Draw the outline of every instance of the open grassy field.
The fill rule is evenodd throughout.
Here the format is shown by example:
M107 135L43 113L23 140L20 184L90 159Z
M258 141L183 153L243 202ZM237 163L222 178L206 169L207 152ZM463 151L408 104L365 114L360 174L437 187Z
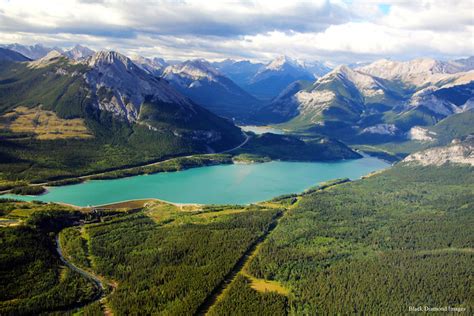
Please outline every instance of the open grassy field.
M271 281L263 279L259 279L249 275L245 274L244 275L250 280L251 284L251 288L259 292L264 292L262 293L270 292L274 292L278 294L287 296L290 292L289 289L288 289L281 285L281 283L277 281Z
M14 133L27 134L32 134L36 138L42 140L49 140L69 138L89 138L93 137L92 133L88 130L84 120L80 118L64 119L57 116L55 112L46 110L40 106L31 108L20 106L0 117L0 125Z

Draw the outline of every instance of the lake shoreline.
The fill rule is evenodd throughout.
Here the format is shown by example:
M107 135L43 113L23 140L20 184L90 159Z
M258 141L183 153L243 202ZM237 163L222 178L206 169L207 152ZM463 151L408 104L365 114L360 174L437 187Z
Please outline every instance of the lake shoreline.
M194 203L187 203L175 202L167 200L156 198L145 198L141 199L134 199L122 200L111 203L96 205L81 206L73 204L61 202L45 202L48 203L52 203L67 206L78 210L97 209L104 209L115 208L115 205L119 204L123 204L131 202L139 202L143 201L144 206L145 205L150 202L159 202L172 205L179 207L193 206L194 207L214 206L227 205L225 204ZM368 174L362 175L359 179L349 180L336 183L330 186L332 186L343 183L356 181L365 179L379 174L391 168L391 166L387 168L369 172ZM243 206L249 206L247 205L266 203L280 196L276 196L269 199L250 203L237 204ZM292 193L298 196L302 196L309 193L307 192L312 188L310 187L298 193ZM320 185L324 182L322 182L317 185Z
M155 200L177 205L205 205L212 204L216 205L229 204L244 205L262 202L281 195L300 193L310 187L329 180L346 177L354 180L378 170L385 169L391 166L377 158L366 157L360 159L317 162L302 162L272 161L265 163L214 165L197 168L192 168L179 172L162 172L145 176L139 175L126 178L88 181L79 184L56 187L48 187L48 193L38 196L29 196L5 195L1 197L27 201L39 200L37 201L62 203L80 207L98 207L121 202L141 200Z
M189 156L177 157L144 165L102 172L98 173L42 182L40 183L30 183L27 185L33 187L42 186L47 190L41 194L31 195L26 194L26 196L40 196L48 193L48 188L60 187L79 184L94 180L106 180L121 179L143 175L152 175L160 173L178 172L196 168L220 165L243 164L253 164L264 163L274 161L297 162L309 162L313 163L322 162L333 162L362 159L361 158L341 159L314 160L288 159L271 159L271 158L257 155L257 159L241 159L244 154L234 155L227 153L221 153L217 154L198 154ZM377 158L388 163L393 163L385 159L360 151L356 151L364 156ZM11 193L15 187L6 190L0 191L0 199L3 195ZM169 163L178 165L171 167L165 165ZM150 167L155 169L148 170ZM199 161L192 161L196 159Z

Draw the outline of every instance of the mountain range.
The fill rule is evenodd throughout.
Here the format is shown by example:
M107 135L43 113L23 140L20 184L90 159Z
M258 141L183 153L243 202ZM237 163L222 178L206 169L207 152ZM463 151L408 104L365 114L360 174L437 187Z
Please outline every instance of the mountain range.
M87 58L93 55L94 55L95 52L87 47L77 44L79 45L76 45L72 48L68 50L64 51L63 50L64 55L70 58L75 60L79 60Z
M228 59L218 62L208 62L204 60L190 60L182 62L168 62L158 57L150 58L136 55L131 57L132 61L141 68L154 76L163 77L170 81L177 89L197 103L212 109L221 115L241 121L256 123L254 119L250 118L254 113L258 112L260 107L268 103L294 82L300 80L314 81L314 79L327 73L331 70L324 63L317 61L311 61L299 62L287 56L280 56L265 64L243 60L239 61ZM4 47L18 52L31 59L41 58L50 52L54 50L63 54L69 58L78 60L91 56L95 51L80 45L67 49L46 47L40 44L29 46L17 44L4 45ZM207 73L207 75L195 76L197 72ZM211 81L209 74L213 74ZM208 92L212 89L213 93Z
M57 51L72 59L76 59L76 60L84 58L89 57L94 54L94 51L87 47L77 44L73 47L68 49L64 49L57 47L48 47L41 44L29 45L23 45L15 43L15 44L0 45L0 47L6 49L17 52L28 58L33 60L42 58L52 51Z
M275 117L286 128L296 130L306 130L331 135L346 140L353 141L370 138L396 139L405 137L412 127L432 125L453 114L468 111L473 108L473 87L474 73L472 65L472 58L461 60L446 62L426 58L403 62L380 60L368 65L353 69L347 66L339 66L309 86L301 85L291 87L265 107L265 112L260 116Z
M38 59L43 57L47 55L50 51L54 50L63 51L59 48L55 47L56 48L47 47L41 44L29 45L24 45L16 43L12 44L6 44L0 45L0 47L14 51L19 53L25 56L30 59Z
M190 60L179 64L167 66L163 71L162 77L168 81L178 90L199 104L219 115L241 121L247 121L250 119L249 115L260 106L260 101L240 87L213 67L211 64L204 60Z
M7 61L23 62L24 61L30 61L32 60L18 52L3 48L0 48L0 60Z
M286 56L280 56L258 70L258 71L251 79L244 88L257 97L263 100L271 100L277 96L290 84L299 80L304 80L313 81L315 78L313 74L296 61Z
M255 63L248 61L236 61L228 59L221 62L210 63L204 60L191 60L169 66L163 70L162 77L168 80L179 90L192 99L218 114L245 123L258 123L263 121L258 118L264 106L288 88L288 86L298 81L313 81L316 73L321 74L330 70L321 63L311 63L309 68L286 56L280 56L267 64Z
M242 60L238 61L230 59L227 59L219 62L213 62L212 65L213 67L233 81L240 86L243 87L249 84L253 78L261 68L266 65L262 63L256 63L246 60Z
M154 58L148 58L141 56L136 55L131 58L134 63L145 71L155 76L161 76L162 73L165 68L169 65L164 59L156 57Z
M124 123L129 127L164 133L171 130L170 139L182 141L192 139L193 146L199 143L197 151L216 151L225 147L226 140L235 145L241 136L231 122L242 124L275 124L292 133L307 133L320 134L350 143L379 143L410 140L425 141L433 136L430 130L453 115L470 117L473 107L474 57L445 61L428 58L400 61L381 59L370 63L343 65L330 69L325 62L313 61L300 62L286 56L280 56L265 64L242 60L238 61L229 59L218 62L211 62L201 59L188 60L183 62L168 62L159 57L151 58L136 55L131 59L116 52L101 51L96 53L87 47L77 45L69 49L49 48L42 45L26 46L11 43L0 50L2 89L2 114L20 103L31 107L41 104L43 109L51 110L62 118L82 118L100 130L98 120L108 117L106 126L116 126ZM12 90L21 92L13 96L5 93ZM462 119L448 121L459 123ZM24 84L30 85L25 91Z
M2 161L35 161L39 158L52 160L61 172L58 176L65 176L62 171L86 173L91 168L96 169L137 163L169 156L220 151L236 146L244 140L241 130L228 120L220 117L198 105L178 91L164 79L149 74L123 55L112 51L101 51L80 60L71 59L54 49L43 57L34 61L16 62L4 58L0 59L0 118L2 129L2 147L7 150L2 152ZM35 170L37 176L41 177L41 171ZM73 164L75 170L69 170Z

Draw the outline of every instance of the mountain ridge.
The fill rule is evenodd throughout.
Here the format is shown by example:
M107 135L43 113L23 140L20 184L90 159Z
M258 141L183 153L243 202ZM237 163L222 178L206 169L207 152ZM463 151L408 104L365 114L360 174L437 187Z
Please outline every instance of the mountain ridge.
M253 76L248 84L243 88L262 100L270 100L276 97L290 84L299 80L314 80L314 76L309 72L300 64L296 61L286 56L279 56L265 65Z
M371 65L353 69L343 64L317 80L309 87L281 96L264 108L271 114L275 112L286 113L289 121L282 124L285 128L314 131L348 140L349 135L359 134L361 138L373 137L377 135L403 138L411 127L431 125L450 115L468 110L473 107L473 89L474 71L460 72L454 71L469 69L464 67L458 68L441 67L439 62L427 59L406 62L399 64L385 60ZM375 65L389 65L388 69L374 69ZM374 73L381 76L376 76L369 73Z
M23 63L12 62L0 64L0 118L3 136L0 140L4 145L0 151L1 157L13 157L8 160L21 165L27 163L31 166L15 176L15 168L0 164L0 171L11 176L42 178L61 177L87 173L150 161L155 161L161 158L188 154L216 152L231 148L242 142L244 137L241 131L229 121L214 114L194 103L177 91L164 80L148 74L123 55L115 52L102 51L84 60L74 61L57 52L53 52L39 60ZM67 127L73 119L81 119L83 126L92 137L82 138L71 137L63 139L51 132L48 140L37 139L34 135L17 133L8 126L19 126L18 120L35 124L30 116L35 112L44 117L48 116L49 110L58 117L49 122L57 122ZM21 106L32 110L18 111L16 115L6 115ZM46 129L57 128L46 122L41 127Z
M3 48L0 47L0 61L16 61L18 62L31 61L31 59L15 51L9 49Z
M222 74L209 63L203 60L191 60L175 65L171 65L165 68L163 72L162 77L171 83L174 87L197 103L222 116L230 118L244 121L248 119L250 113L256 110L260 105L260 101L248 93L230 79L226 77Z
M95 53L95 51L87 47L83 46L79 44L76 44L75 46L68 50L64 51L64 54L68 57L75 60L79 60L87 58L91 56Z

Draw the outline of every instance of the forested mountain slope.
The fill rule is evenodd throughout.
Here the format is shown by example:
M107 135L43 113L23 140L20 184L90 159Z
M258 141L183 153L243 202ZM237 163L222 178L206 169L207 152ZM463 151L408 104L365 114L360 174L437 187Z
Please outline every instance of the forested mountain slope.
M459 308L468 314L473 311L472 287L474 234L471 228L474 223L473 207L474 173L472 166L461 164L448 164L437 167L410 166L400 165L376 175L357 181L340 184L323 190L313 190L303 195L295 207L288 212L248 266L248 274L236 279L213 309L213 315L219 315L231 309L237 314L257 310L262 314L283 315L296 314L406 314L411 307L423 306ZM256 280L266 279L268 284L278 284L279 288L289 289L289 294L259 290Z
M240 130L227 120L219 117L197 105L171 87L168 83L145 72L124 56L115 52L99 52L89 58L79 62L68 59L59 52L53 51L41 59L28 63L0 62L0 118L2 134L1 158L0 170L8 178L20 178L39 179L59 177L136 164L171 156L218 151L233 147L244 140Z

